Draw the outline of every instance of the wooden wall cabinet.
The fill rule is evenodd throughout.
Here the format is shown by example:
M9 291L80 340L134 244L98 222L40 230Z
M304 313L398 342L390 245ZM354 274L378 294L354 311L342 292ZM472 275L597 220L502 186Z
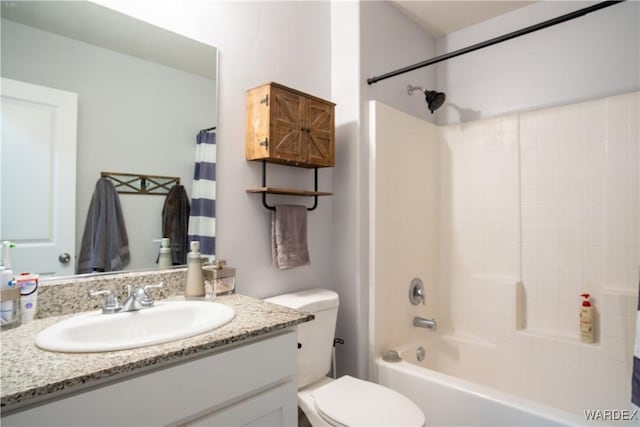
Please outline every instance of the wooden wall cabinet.
M307 210L314 210L318 203L318 196L329 196L333 193L318 191L318 168L335 166L335 104L277 83L271 82L247 91L246 104L246 160L262 161L262 186L247 189L247 193L261 193L263 206L270 210L275 210L275 206L270 206L266 200L266 194L273 194L314 197L314 205ZM314 191L306 190L268 187L267 183L266 170L266 163L278 163L287 165L314 169Z
M272 82L247 91L246 144L246 160L263 160L270 162L310 168L333 167L335 163L335 124L334 115L335 105L336 104Z

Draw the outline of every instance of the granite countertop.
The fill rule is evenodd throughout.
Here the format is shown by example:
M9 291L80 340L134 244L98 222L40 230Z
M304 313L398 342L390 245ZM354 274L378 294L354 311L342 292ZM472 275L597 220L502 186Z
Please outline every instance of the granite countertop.
M189 338L158 345L129 350L95 353L59 353L42 350L35 346L34 341L36 334L43 329L73 315L65 315L40 319L11 330L4 331L0 333L1 353L1 391L0 404L3 410L42 400L51 393L74 391L94 382L98 384L110 378L119 378L153 366L180 362L186 356L223 347L230 344L258 337L312 320L313 315L237 294L217 297L216 302L231 306L236 312L235 319L218 329Z

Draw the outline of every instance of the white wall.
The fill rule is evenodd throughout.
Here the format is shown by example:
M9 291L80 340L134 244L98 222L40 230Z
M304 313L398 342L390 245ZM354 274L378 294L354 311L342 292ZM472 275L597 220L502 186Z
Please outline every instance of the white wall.
M432 115L428 110L422 94L416 91L410 97L407 92L407 85L420 86L429 89L434 89L436 84L436 74L434 68L425 68L414 71L370 85L366 83L367 78L380 75L404 66L416 63L435 55L436 40L418 25L389 3L381 1L365 1L360 4L361 42L360 47L362 99L365 112L369 100L377 100L409 114L434 122L437 114ZM367 115L362 118L366 123Z
M214 80L40 30L3 19L2 24L2 76L77 93L79 98L76 203L76 256L78 255L90 201L101 171L178 176L190 195L195 153L195 137L200 129L216 125L216 105L209 100L215 96L216 84ZM154 268L159 245L150 241L161 237L161 214L165 197L159 196L121 194L120 198L129 238L131 261L127 269Z
M510 112L523 111L577 102L637 90L640 86L640 3L635 0L615 5L573 20L443 62L436 66L438 89L446 93L447 101L438 119L441 125L490 117ZM476 25L447 35L438 40L438 54L452 51L589 6L593 2L577 1L556 1L552 2L538 2Z
M364 378L368 377L369 323L369 242L368 238L369 184L368 100L382 98L393 106L418 117L428 116L422 96L408 97L406 89L407 84L431 86L435 83L435 70L421 70L407 75L406 79L388 80L373 86L367 86L366 78L433 54L435 50L435 40L395 8L385 2L333 1L331 5L332 75L332 99L337 102L336 115L337 154L334 174L335 190L333 218L334 222L333 249L337 288L341 297L341 306L336 335L346 339L345 345L337 346L338 374L349 373Z
M335 191L333 211L334 224L333 245L336 284L340 292L340 307L335 336L345 339L345 344L336 346L338 374L348 373L366 378L368 316L366 280L361 273L367 266L366 251L360 232L366 221L362 214L363 205L361 201L360 191L364 188L359 180L362 163L360 148L363 142L360 133L360 66L359 49L360 45L359 16L359 6L357 2L331 2L331 33L332 67L331 71L332 99L338 104L336 108L336 165L334 169L334 182L340 182L339 190Z
M247 194L245 188L261 185L261 164L245 161L245 94L248 89L272 80L326 99L331 99L330 69L331 65L329 2L303 2L161 1L103 1L99 2L124 13L186 36L217 47L220 51L217 148L218 167L217 242L218 255L237 269L237 292L260 298L312 287L335 287L332 251L333 240L332 197L320 198L318 208L309 214L308 233L311 266L279 271L272 267L270 233L271 212L263 208L259 196ZM313 188L313 174L310 170L269 165L269 184L297 188ZM332 191L332 168L319 170L319 190ZM313 199L270 196L269 203L295 203L311 205Z

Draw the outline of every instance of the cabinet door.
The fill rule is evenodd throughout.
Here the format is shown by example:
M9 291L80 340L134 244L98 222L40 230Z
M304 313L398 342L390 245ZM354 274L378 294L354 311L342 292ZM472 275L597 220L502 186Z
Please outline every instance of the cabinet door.
M62 426L176 426L206 414L215 422L214 411L220 411L221 422L214 425L248 425L252 421L276 424L295 425L296 403L296 386L294 379L296 364L296 333L291 329L286 332L198 358L189 359L183 363L168 366L71 394L58 396L7 415L4 409L0 423L5 427ZM232 407L244 407L243 411L225 410ZM237 406L239 401L246 402L246 406Z
M272 87L270 105L271 112L270 115L271 138L269 142L270 148L270 157L272 158L294 162L304 162L307 156L307 147L303 142L306 135L304 131L305 105L305 99L300 95L283 90L277 87Z
M322 166L334 166L334 122L333 105L310 98L307 99L306 114L307 139L306 144L307 157L306 162L313 165Z
M296 395L296 385L292 380L286 383L239 402L223 409L207 415L193 422L184 425L184 427L205 427L228 426L264 427L277 426L294 426L297 422L297 405L295 400L289 398Z

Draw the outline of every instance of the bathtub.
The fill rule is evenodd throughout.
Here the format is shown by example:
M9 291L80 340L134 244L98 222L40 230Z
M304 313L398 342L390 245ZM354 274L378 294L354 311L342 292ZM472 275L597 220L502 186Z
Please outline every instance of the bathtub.
M379 357L375 360L375 369L378 382L405 395L416 403L424 412L427 426L552 426L601 425L597 422L589 421L567 412L523 398L508 393L486 385L500 377L501 371L500 363L496 363L495 349L490 343L471 337L440 335L423 342L396 349L403 360L396 362L388 362ZM425 348L425 359L421 362L417 360L417 347ZM474 364L460 363L473 356ZM468 368L469 364L478 367L479 363L484 368L476 369Z

